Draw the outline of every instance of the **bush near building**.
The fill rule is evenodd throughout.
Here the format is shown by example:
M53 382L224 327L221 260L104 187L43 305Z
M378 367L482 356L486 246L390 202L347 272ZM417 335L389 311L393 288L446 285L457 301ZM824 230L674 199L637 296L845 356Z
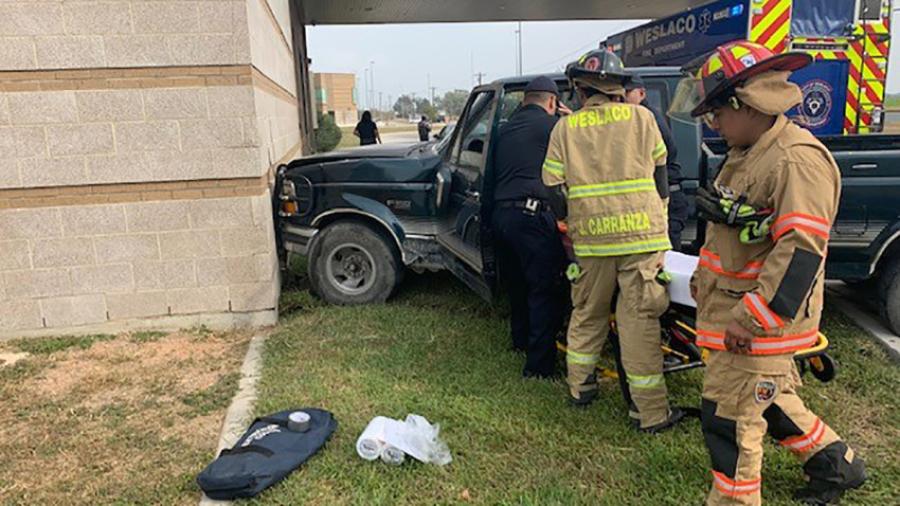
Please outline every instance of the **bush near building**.
M319 126L316 130L315 134L317 150L320 152L327 152L333 150L340 143L342 136L341 130L335 123L333 119L330 115L325 115L319 114L318 121Z

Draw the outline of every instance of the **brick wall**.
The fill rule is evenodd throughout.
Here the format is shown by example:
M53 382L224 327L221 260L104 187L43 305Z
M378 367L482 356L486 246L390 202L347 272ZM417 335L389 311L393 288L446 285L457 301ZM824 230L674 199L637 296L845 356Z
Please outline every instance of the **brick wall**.
M222 312L244 312L272 309L276 301L276 263L272 253L271 205L268 196L240 197L14 209L0 210L0 228L4 233L0 248L0 330L71 327L140 318Z
M302 148L288 0L120 1L39 2L0 1L0 337L19 331L75 332L80 327L141 321L180 315L225 315L276 311L278 287L269 180L274 165L290 158Z

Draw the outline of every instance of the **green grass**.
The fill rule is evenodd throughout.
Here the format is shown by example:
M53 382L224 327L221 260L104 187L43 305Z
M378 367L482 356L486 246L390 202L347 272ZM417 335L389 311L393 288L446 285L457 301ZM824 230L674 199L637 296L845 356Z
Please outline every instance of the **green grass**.
M165 333L167 332L152 331L138 331L130 335L130 341L138 343L155 342L169 334Z
M524 504L680 505L702 503L709 486L708 460L697 419L659 436L639 435L629 425L617 386L611 379L602 384L602 400L583 412L567 406L565 383L520 379L523 356L510 352L504 310L488 306L448 275L409 276L398 296L388 304L359 307L328 307L304 291L303 276L283 296L283 307L290 308L278 330L267 340L257 413L264 414L293 407L318 406L334 412L340 427L326 447L286 481L264 493L256 504L443 504L469 501L482 504ZM824 385L809 377L801 393L811 406L855 447L869 463L872 478L863 490L846 496L844 505L896 504L896 485L900 480L900 405L896 393L900 373L877 346L841 316L830 310L826 325L840 369L837 381ZM363 461L355 455L354 442L372 416L381 415L402 418L412 411L440 424L455 461L443 468L411 462L399 468ZM766 447L764 499L767 504L788 505L791 491L802 485L801 469L790 454L770 444ZM669 376L668 385L677 404L698 406L702 370Z
M240 364L249 340L248 333L198 331L160 335L151 332L106 336L25 339L1 344L3 351L21 349L34 354L11 366L0 367L0 461L0 505L64 504L69 505L130 504L196 504L201 492L194 478L212 459L226 407L236 391ZM90 346L102 340L104 346Z
M890 109L900 109L900 94L890 94L885 97L885 108Z
M236 391L240 376L240 372L233 372L224 375L214 384L206 389L194 392L181 398L181 402L193 409L186 415L191 417L205 415L221 409L226 409Z
M341 127L342 136L339 145L334 149L345 149L359 146L359 139L352 133L355 127ZM400 132L411 132L417 130L417 124L395 124L397 125L385 126L379 126L379 132L382 134ZM440 129L440 127L433 127L432 133L437 133Z
M12 345L21 351L34 354L49 354L73 348L77 348L83 350L90 348L95 342L105 341L115 339L115 336L106 334L96 334L98 335L76 336L65 336L36 339L22 339L14 341Z

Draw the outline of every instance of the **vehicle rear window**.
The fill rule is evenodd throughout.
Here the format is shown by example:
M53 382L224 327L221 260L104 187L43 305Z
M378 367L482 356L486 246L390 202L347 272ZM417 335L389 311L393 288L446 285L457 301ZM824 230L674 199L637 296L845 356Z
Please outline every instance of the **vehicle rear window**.
M791 35L796 36L808 36L819 37L847 35L850 26L854 23L856 6L855 2L844 0L794 0L792 5L791 20Z

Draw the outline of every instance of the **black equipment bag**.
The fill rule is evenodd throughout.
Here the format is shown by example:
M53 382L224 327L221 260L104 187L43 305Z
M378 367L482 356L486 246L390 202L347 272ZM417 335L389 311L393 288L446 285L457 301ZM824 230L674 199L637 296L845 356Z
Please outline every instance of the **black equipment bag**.
M286 410L254 420L248 429L231 449L226 449L197 476L197 483L210 499L225 500L252 497L282 479L305 462L323 446L337 428L337 422L330 412L314 408L304 408ZM288 415L296 411L304 411L310 415L309 429L305 432L295 432L288 429Z

